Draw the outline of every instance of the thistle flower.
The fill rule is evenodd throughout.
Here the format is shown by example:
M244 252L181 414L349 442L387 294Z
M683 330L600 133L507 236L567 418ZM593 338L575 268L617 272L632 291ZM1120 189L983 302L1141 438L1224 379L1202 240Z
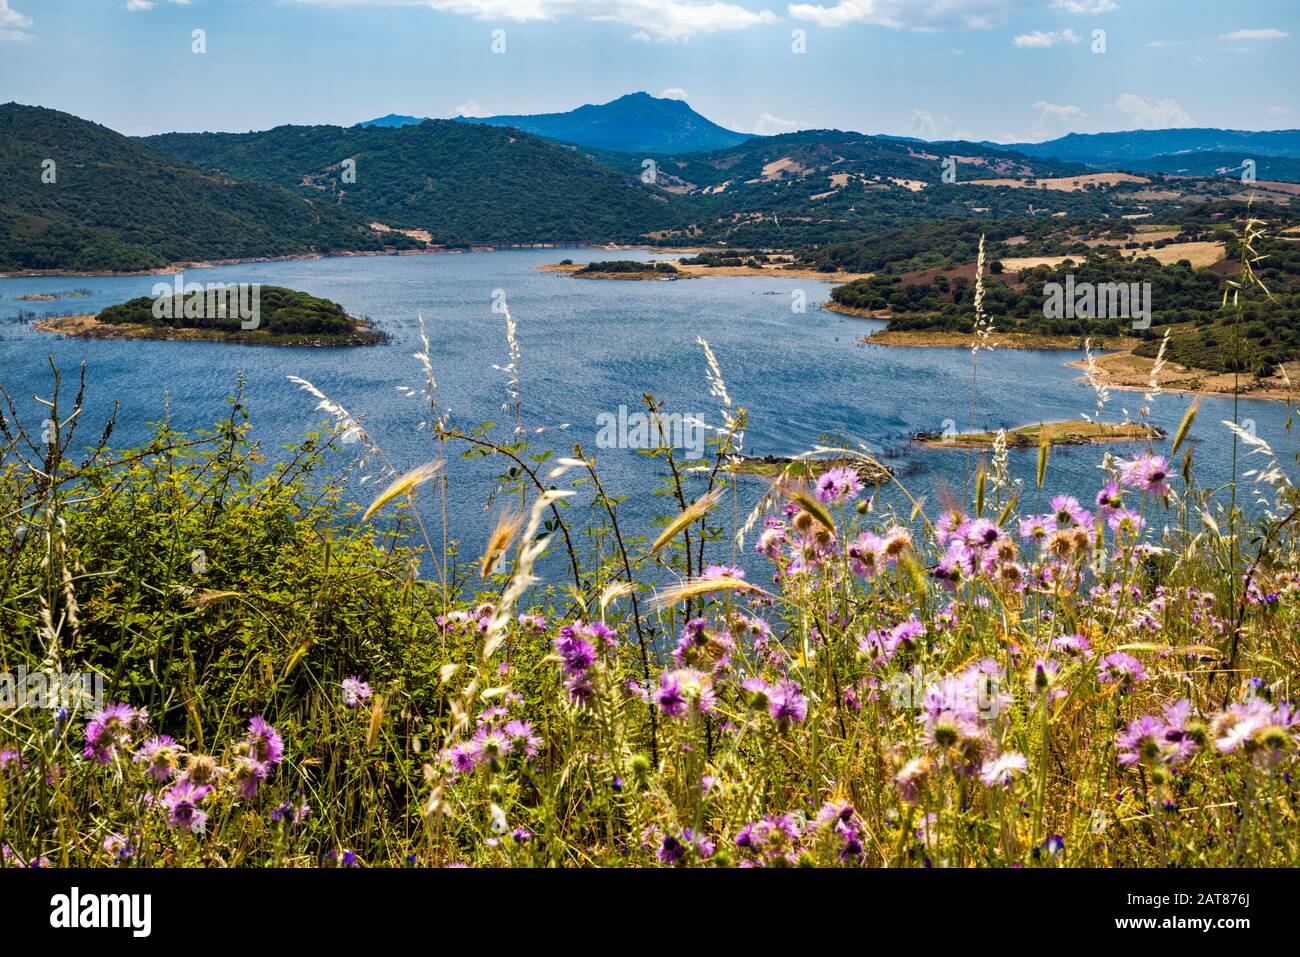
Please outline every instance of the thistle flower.
M304 801L297 802L285 801L270 813L272 821L287 825L296 825L302 823L310 815L310 805Z
M1095 504L1100 513L1105 516L1124 507L1119 484L1111 480L1098 493L1095 500Z
M445 751L443 756L454 771L459 774L469 773L476 767L479 759L478 750L470 743L460 743Z
M862 532L847 548L851 569L857 577L870 578L885 570L887 563L884 553L884 540L870 532Z
M125 864L131 860L134 855L139 836L134 834L131 840L115 832L107 835L104 839L101 846L111 863L115 865Z
M1116 744L1119 751L1119 763L1125 766L1140 764L1150 767L1160 764L1167 760L1169 753L1166 749L1165 735L1166 727L1160 719L1150 715L1145 715L1130 721L1125 730L1116 736Z
M684 668L662 674L660 686L653 694L653 701L663 713L671 717L681 717L693 712L704 714L713 711L715 698L710 679L707 674L694 669Z
M1098 666L1100 680L1104 684L1117 684L1123 690L1128 690L1134 685L1144 680L1146 676L1144 665L1135 658L1122 652L1115 652L1101 659Z
M135 763L145 765L144 772L158 781L169 781L177 774L184 751L170 736L162 735L148 739L140 745L133 758Z
M82 755L88 760L93 760L101 764L110 764L116 759L119 749L130 751L134 732L143 729L147 721L147 709L134 709L122 702L109 703L103 710L92 715L85 729L85 747Z
M356 676L352 676L343 680L341 684L343 704L349 708L356 708L363 702L372 696L373 690L370 685Z
M1091 524L1092 517L1090 513L1081 507L1076 498L1066 495L1058 495L1052 499L1053 518L1057 528L1066 528L1072 525L1079 525L1086 526Z
M526 756L531 757L537 754L538 749L542 742L541 738L534 733L532 725L527 721L515 719L509 722L502 729L511 742L515 746Z
M746 693L748 706L756 710L767 710L772 689L768 683L759 677L751 677L742 682L741 687Z
M1120 461L1118 465L1120 472L1120 480L1122 484L1146 492L1163 496L1169 494L1170 490L1167 480L1170 473L1170 466L1168 460L1161 456L1144 453L1129 461Z
M194 785L182 779L162 794L161 804L168 813L168 826L172 828L182 828L197 834L204 830L208 818L207 814L197 809L199 804L213 789L207 785Z
M0 749L0 774L6 773L17 775L26 765L19 752L13 749Z
M1022 538L1040 540L1046 538L1057 530L1055 519L1052 515L1035 515L1019 520L1019 533Z
M825 504L839 505L855 500L863 487L856 469L850 466L838 466L824 471L818 479L816 493L818 499Z
M792 681L785 680L770 689L768 693L768 704L769 712L780 729L787 729L791 724L803 722L807 715L807 701L800 691L800 686Z
M277 766L283 761L284 745L280 734L260 716L255 716L250 721L245 743L251 754L259 761L273 767Z
M1140 534L1145 526L1145 521L1138 512L1124 508L1110 512L1107 518L1107 524L1112 531L1128 538L1134 538Z
M708 580L720 578L730 578L745 579L745 573L743 569L738 566L733 566L714 564L710 564L705 567L699 576L699 580Z
M1051 640L1051 647L1072 657L1078 657L1088 653L1091 649L1090 642L1083 636L1076 634L1057 636Z
M993 788L997 787L1002 788L1008 787L1018 776L1026 772L1028 766L1027 759L1024 755L1017 752L1006 752L991 760L984 762L980 772L980 779L986 787Z

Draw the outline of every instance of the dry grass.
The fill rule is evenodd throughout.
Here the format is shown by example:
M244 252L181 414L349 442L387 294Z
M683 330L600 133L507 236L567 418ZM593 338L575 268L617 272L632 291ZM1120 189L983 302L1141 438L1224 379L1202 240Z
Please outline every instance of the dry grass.
M1124 250L1126 258L1154 258L1163 265L1170 265L1184 259L1189 260L1194 268L1212 266L1224 260L1226 256L1226 244L1221 242L1199 241L1195 242L1173 243L1161 248Z
M1005 178L970 180L962 181L966 184L1021 189L1037 189L1066 192L1080 191L1090 186L1111 186L1123 183L1151 183L1149 178L1122 173L1098 173L1072 177L1047 178L1033 180Z

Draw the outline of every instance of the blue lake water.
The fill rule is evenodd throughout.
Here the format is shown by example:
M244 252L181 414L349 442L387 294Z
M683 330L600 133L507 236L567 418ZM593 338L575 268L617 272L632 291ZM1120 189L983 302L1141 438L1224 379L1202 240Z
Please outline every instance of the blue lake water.
M798 454L828 432L851 437L882 453L914 494L931 496L942 486L961 488L968 464L966 452L909 447L906 438L917 430L940 431L948 419L964 429L970 413L971 355L967 349L902 349L857 345L858 338L883 324L825 311L831 284L807 279L723 277L674 282L582 281L532 268L566 255L578 262L611 256L599 250L539 250L447 255L338 258L239 265L187 271L186 281L280 284L337 301L392 336L385 346L348 349L309 349L180 342L72 340L38 332L17 316L92 312L150 291L165 276L0 278L0 379L33 423L43 418L30 396L49 394L48 355L68 374L88 362L87 441L118 399L120 406L115 443L140 442L168 400L176 428L207 427L227 412L226 399L242 371L255 433L270 453L322 422L313 400L285 377L299 375L357 414L399 468L410 468L434 456L429 434L414 429L421 415L419 400L399 393L398 386L421 387L423 374L411 355L419 346L418 314L426 321L441 400L458 426L514 421L501 407L506 398L506 374L492 368L508 361L503 317L491 309L494 291L503 290L519 329L524 427L570 425L541 438L565 455L576 441L596 457L608 492L631 497L626 518L646 532L649 518L670 508L650 493L657 480L655 463L629 450L597 449L598 415L639 407L643 392L653 392L669 412L696 413L713 425L721 422L697 336L710 341L735 403L749 410L748 454ZM980 354L976 426L984 429L1071 418L1093 410L1095 395L1065 364L1078 353L996 350ZM494 518L484 512L495 467L479 462L456 462L451 471L452 535L464 541L466 557L475 557ZM1229 475L1231 399L1206 399L1195 425L1197 477L1201 485L1226 481ZM1054 450L1048 486L1090 499L1099 486L1101 447ZM1284 404L1243 400L1240 414L1294 466ZM1173 432L1191 399L1163 394L1153 405L1153 421ZM1113 422L1142 405L1141 394L1114 391L1105 418ZM1012 451L1012 473L1033 489L1036 452ZM90 296L51 302L19 302L23 294L89 289ZM746 480L744 496L751 502L764 490L760 480ZM806 312L792 310L792 293L807 296ZM1111 445L1115 454L1129 454L1135 446ZM579 504L573 515L582 525L586 508ZM647 253L618 253L623 258L652 258Z

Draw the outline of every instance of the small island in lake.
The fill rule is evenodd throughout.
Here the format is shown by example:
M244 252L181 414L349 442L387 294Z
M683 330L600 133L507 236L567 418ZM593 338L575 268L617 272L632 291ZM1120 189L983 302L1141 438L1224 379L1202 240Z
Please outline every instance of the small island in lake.
M1164 431L1156 427L1140 423L1100 423L1081 420L1043 423L1005 430L1007 448L1026 448L1039 446L1044 440L1053 445L1081 445L1114 442L1156 440L1165 438ZM931 448L991 448L996 440L997 431L966 433L919 432L912 437L915 442Z
M831 468L846 466L854 468L863 482L868 485L880 485L893 477L888 468L880 464L858 459L837 458L817 459L797 459L781 456L743 456L738 463L724 463L721 470L739 474L774 479L783 473L790 479L814 479ZM712 469L713 460L691 460L683 464L688 468Z
M585 264L577 264L568 259L560 263L538 267L544 270L571 274L574 278L625 280L674 280L688 277L671 263L665 262L627 260L597 261Z
M293 346L338 346L371 345L384 341L386 337L363 321L349 315L340 304L307 293L276 286L244 285L221 287L212 285L168 296L141 297L104 309L99 314L53 317L35 323L38 330L83 338L106 339L149 339L223 342Z

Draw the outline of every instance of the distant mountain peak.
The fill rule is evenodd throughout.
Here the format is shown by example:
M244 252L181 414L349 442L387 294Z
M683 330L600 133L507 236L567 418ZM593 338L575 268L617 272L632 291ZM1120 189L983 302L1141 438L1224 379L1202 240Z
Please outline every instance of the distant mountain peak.
M463 122L512 127L553 140L594 148L622 152L685 153L728 148L750 139L751 135L728 130L694 111L685 100L656 97L643 91L636 91L602 104L585 104L567 112L524 115L504 115L488 117L456 117Z
M356 123L356 127L367 127L396 128L411 125L417 125L431 118L425 117L420 117L390 113L384 116Z

